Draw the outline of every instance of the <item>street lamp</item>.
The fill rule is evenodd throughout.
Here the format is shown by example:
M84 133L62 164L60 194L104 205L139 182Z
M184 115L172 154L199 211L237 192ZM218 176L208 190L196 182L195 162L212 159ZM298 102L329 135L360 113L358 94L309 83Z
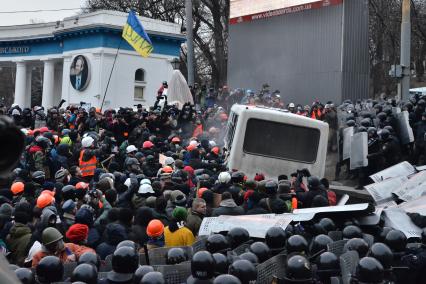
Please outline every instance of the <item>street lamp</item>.
M180 65L180 61L179 58L174 58L171 62L172 66L174 70L178 70Z

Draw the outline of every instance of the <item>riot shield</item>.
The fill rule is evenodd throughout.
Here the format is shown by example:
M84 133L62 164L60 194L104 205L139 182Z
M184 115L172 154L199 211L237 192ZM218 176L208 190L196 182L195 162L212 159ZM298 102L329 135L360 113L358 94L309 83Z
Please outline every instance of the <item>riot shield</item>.
M351 170L360 168L368 166L368 161L367 157L368 153L368 136L366 132L360 132L362 133L357 133L352 136L350 152L350 168Z
M414 136L413 131L409 123L409 116L408 111L404 111L399 113L396 115L396 131L400 140L403 145L410 143L414 141Z
M352 137L354 133L354 127L348 127L344 129L343 130L343 150L342 157L343 155L343 160L349 159L350 157L351 149L351 143Z

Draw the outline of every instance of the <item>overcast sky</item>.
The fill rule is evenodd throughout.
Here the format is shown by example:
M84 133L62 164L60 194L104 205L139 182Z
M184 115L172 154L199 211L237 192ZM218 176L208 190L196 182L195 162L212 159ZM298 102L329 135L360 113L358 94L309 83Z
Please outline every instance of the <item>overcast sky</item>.
M49 22L63 19L63 18L74 15L78 12L78 10L70 11L39 12L31 13L3 13L1 12L22 11L47 10L66 9L83 7L86 0L1 0L0 11L0 26L4 26L24 24L29 24L33 20L37 22Z

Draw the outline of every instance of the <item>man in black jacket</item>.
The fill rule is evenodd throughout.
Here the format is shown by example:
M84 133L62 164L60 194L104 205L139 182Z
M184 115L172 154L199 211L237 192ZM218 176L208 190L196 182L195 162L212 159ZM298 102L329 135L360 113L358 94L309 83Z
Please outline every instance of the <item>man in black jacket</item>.
M222 200L220 203L219 207L213 210L212 214L213 218L221 215L234 215L232 216L238 215L242 215L245 213L243 208L239 206L238 207L232 197L231 193L228 192L224 192L222 195Z

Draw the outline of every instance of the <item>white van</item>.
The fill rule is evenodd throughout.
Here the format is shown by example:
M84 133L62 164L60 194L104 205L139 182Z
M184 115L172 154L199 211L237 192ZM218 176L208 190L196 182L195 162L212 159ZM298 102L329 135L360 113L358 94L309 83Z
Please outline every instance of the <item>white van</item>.
M308 169L312 175L324 177L329 128L327 123L293 114L280 109L276 109L258 106L234 105L229 116L225 139L225 147L228 151L226 161L230 170L236 169L251 177L260 172L269 178L275 178L282 174L288 175L304 168Z

